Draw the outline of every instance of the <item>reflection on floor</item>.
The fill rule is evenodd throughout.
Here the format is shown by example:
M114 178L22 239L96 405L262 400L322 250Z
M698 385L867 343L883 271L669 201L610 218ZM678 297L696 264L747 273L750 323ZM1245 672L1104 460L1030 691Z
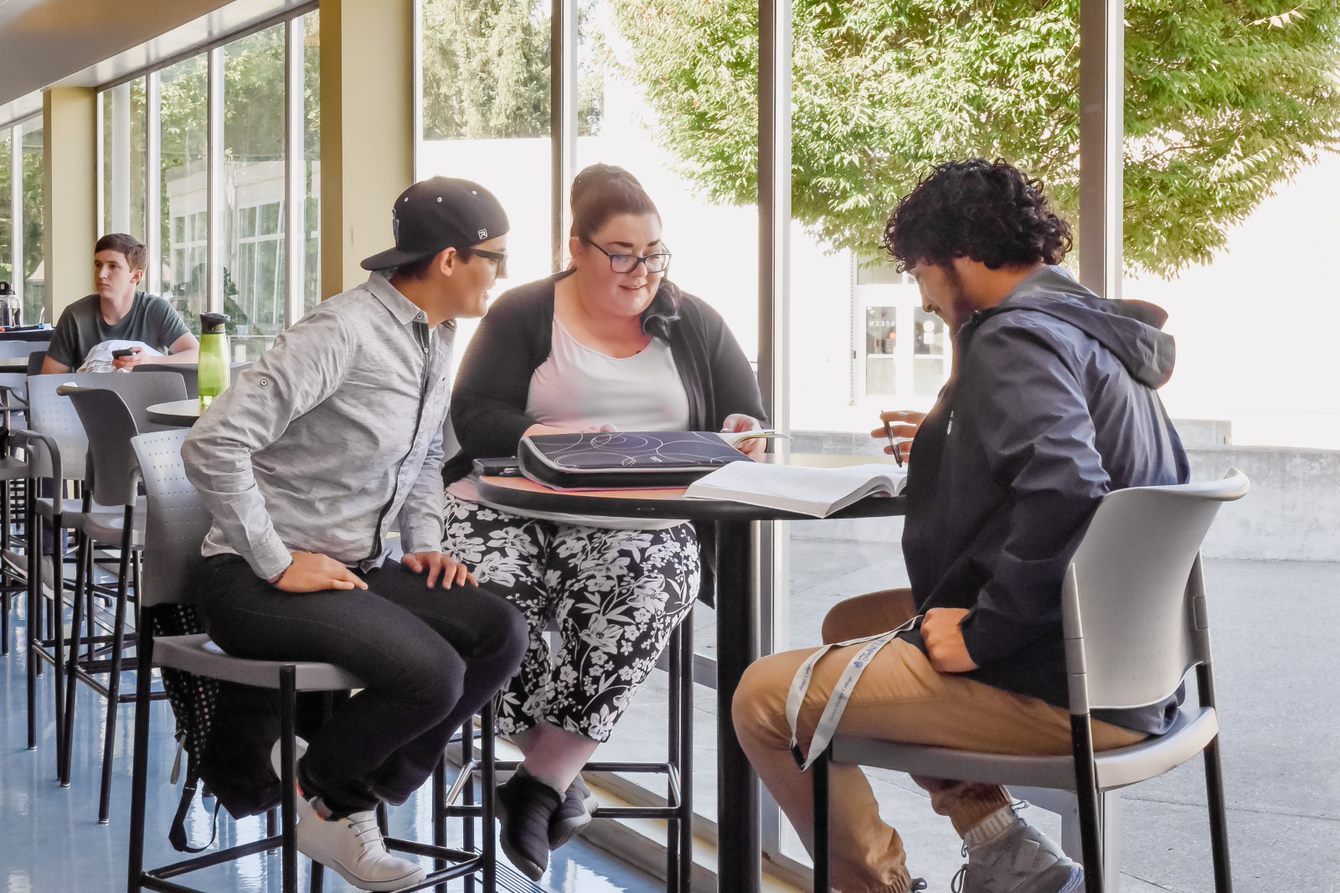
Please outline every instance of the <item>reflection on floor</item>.
M118 721L111 825L99 826L96 820L103 722L107 702L80 686L70 789L61 789L56 781L52 683L50 668L39 684L38 749L26 750L25 626L21 608L14 610L10 654L0 658L0 889L6 893L118 893L125 890L133 716L133 706L122 706ZM500 890L516 893L543 891L592 893L639 892L664 889L656 880L579 840L554 855L550 870L538 888L505 865L500 868ZM180 790L166 782L175 753L172 718L165 702L155 703L152 725L146 864L161 865L183 858L168 843L166 834ZM271 893L280 889L278 856L258 856L192 874L189 882L203 889L244 893ZM414 839L432 840L427 788L418 798L391 812L393 834ZM219 845L259 837L263 823L258 817L235 823L224 814L218 822ZM210 839L212 817L197 804L187 823L189 838L197 844ZM352 890L332 872L325 872L327 891ZM454 893L465 886L460 880L449 886ZM302 889L306 889L306 859L303 863Z

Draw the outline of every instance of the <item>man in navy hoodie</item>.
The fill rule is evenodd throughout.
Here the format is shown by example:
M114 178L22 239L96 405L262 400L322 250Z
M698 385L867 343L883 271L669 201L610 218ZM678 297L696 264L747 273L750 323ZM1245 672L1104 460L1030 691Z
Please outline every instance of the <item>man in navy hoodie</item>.
M1057 265L1071 246L1069 226L1054 214L1039 185L1006 163L977 160L941 164L899 203L886 228L884 247L917 282L925 309L944 318L955 338L954 370L930 413L889 412L881 419L912 442L898 445L909 461L908 508L902 544L912 588L860 596L835 606L824 622L824 640L831 643L911 624L882 642L835 647L813 661L809 686L794 680L813 652L800 650L763 659L750 669L736 694L733 713L740 740L762 778L806 840L812 827L810 783L792 753L811 754L834 730L874 738L1003 753L1069 753L1070 744L1060 598L1063 575L1103 494L1126 487L1186 482L1190 473L1182 445L1156 393L1173 371L1173 339L1158 329L1167 314L1150 304L1100 299ZM1083 888L1083 870L1013 811L1009 793L1000 786L921 778L936 812L948 816L965 841L968 859L959 879L963 893L1069 893ZM834 879L839 890L903 893L914 888L898 833L882 822L871 788L858 766L832 767ZM1125 746L1166 730L1177 705L1171 701L1140 710L1102 714L1094 724L1097 749ZM820 718L857 654L868 660L832 722ZM786 715L787 695L803 696L794 731Z

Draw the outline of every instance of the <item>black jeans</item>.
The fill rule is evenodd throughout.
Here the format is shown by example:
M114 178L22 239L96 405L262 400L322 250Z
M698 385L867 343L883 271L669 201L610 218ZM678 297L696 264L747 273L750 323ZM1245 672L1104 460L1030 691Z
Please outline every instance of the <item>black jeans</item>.
M428 590L425 578L392 561L362 576L370 589L299 594L284 593L258 578L241 557L224 555L207 558L197 600L211 638L228 654L255 659L329 662L356 674L367 686L336 709L312 740L298 768L306 796L318 795L337 813L372 809L380 799L400 804L430 776L454 731L485 704L516 672L528 645L527 627L521 614L504 599L469 585Z

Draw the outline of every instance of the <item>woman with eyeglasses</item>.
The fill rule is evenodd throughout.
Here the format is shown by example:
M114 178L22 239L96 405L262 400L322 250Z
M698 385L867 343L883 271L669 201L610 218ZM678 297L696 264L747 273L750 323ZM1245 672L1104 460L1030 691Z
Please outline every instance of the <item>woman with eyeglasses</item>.
M634 176L617 167L598 164L584 169L572 183L571 267L558 274L511 290L494 302L464 357L451 400L451 419L462 450L446 465L445 547L473 567L480 585L510 599L528 618L532 643L519 673L501 696L497 724L525 753L521 769L498 790L504 853L534 881L545 872L550 854L589 822L593 803L578 773L611 730L652 669L675 625L686 616L698 594L703 568L693 523L547 515L522 517L481 503L469 475L473 458L514 455L521 436L589 431L751 430L764 413L756 379L744 354L716 311L704 301L680 290L666 278L671 259L656 207ZM551 620L558 626L559 644L552 656L544 634ZM753 439L752 452L762 453L763 441Z

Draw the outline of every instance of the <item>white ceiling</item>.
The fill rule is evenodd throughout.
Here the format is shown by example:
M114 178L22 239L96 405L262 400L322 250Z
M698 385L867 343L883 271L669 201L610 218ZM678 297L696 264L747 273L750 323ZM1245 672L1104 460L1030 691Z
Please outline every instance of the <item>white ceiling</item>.
M41 109L40 90L56 84L96 86L218 39L285 10L303 5L302 0L87 0L0 0L0 125Z

